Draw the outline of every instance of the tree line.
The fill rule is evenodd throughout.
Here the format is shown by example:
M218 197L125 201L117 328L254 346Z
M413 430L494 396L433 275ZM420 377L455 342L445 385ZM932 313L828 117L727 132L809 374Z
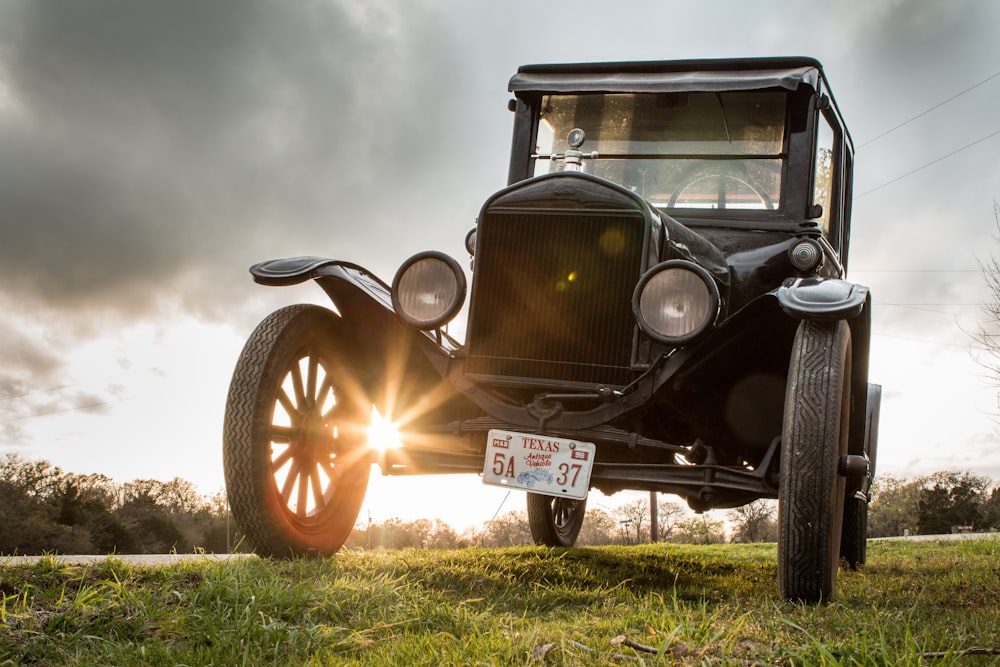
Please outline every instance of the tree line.
M945 534L955 532L987 532L1000 530L1000 486L995 486L990 478L966 472L946 471L912 479L887 476L876 478L873 490L873 499L869 510L868 537L887 537L907 534L920 535Z
M192 484L177 477L173 481L137 480L120 484L103 475L67 473L45 461L26 461L15 455L9 454L0 460L0 555L38 555L48 553L81 554L131 554L205 551L219 553L227 552L227 510L223 493L206 499Z
M356 548L445 548L525 546L533 544L527 513L523 511L509 511L478 527L470 528L460 533L441 520L418 519L410 521L394 518L381 523L356 526L345 546ZM615 544L632 544L650 541L649 504L644 498L624 504L615 510L589 509L576 543L580 546L599 546ZM662 541L693 543L718 543L726 541L725 522L703 516L693 516L678 503L666 500L659 502L659 534Z
M119 484L104 475L67 473L45 461L27 461L10 453L0 460L0 555L35 555L47 553L187 553L198 551L225 553L243 548L238 526L230 522L224 493L203 497L190 482L177 478L167 482L146 479ZM869 513L868 534L872 537L1000 530L1000 490L989 478L966 472L940 472L913 479L884 476L875 481ZM658 541L683 543L762 542L777 539L777 502L761 499L726 512L727 522L709 515L695 515L673 499L657 499L656 531L652 531L649 501L642 497L614 509L591 508L576 543L585 546L650 542L654 533ZM477 528L458 532L442 520L391 518L379 523L359 523L346 544L347 548L430 548L497 547L533 544L525 511L510 511Z

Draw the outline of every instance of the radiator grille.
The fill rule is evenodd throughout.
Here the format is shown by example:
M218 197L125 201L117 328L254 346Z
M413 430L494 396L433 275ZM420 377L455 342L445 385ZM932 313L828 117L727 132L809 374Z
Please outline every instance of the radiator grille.
M489 213L479 224L469 341L468 373L602 384L627 384L635 329L630 298L640 274L645 222L640 214L591 213L548 214L531 212Z

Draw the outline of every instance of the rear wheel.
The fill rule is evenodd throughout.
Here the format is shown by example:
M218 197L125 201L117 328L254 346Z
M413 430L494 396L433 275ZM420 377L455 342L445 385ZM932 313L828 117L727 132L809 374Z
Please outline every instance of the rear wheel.
M877 452L877 436L881 394L881 385L869 384L867 388L864 452L868 462L868 474L862 481L858 490L849 489L845 498L844 521L841 549L841 557L851 569L855 570L866 564L867 531L868 513L870 498L870 485L874 477Z
M779 489L779 524L778 569L780 592L786 599L813 602L830 600L834 596L839 563L846 483L839 471L840 458L847 453L849 422L851 347L850 329L845 322L802 321L799 326L793 345L786 392Z
M371 463L366 444L372 406L357 384L346 360L351 357L338 343L339 318L328 310L310 304L282 308L264 319L248 339L234 371L226 407L223 450L227 491L233 514L251 544L259 554L271 556L328 555L337 551L351 533L366 491Z
M570 547L574 545L581 529L585 517L586 507L586 499L580 500L527 493L527 509L531 534L536 544L553 547Z
M844 500L844 512L842 538L840 557L849 569L856 570L865 564L866 560L868 504L866 500L851 495Z

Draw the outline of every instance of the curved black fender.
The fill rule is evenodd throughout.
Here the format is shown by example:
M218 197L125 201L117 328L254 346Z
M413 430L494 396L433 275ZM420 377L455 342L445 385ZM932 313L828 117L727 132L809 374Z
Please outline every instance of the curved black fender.
M789 315L797 319L818 320L832 320L851 319L858 316L864 308L868 299L869 291L867 287L839 279L811 276L787 279L778 289L777 296L782 309Z
M784 312L794 318L804 320L846 320L850 326L853 346L852 363L852 416L849 439L849 454L865 455L866 441L866 415L869 390L868 378L871 330L871 296L868 287L835 278L810 277L789 278L777 289L777 299Z
M322 257L305 256L265 261L254 265L249 269L256 283L271 286L287 286L313 280L327 293L339 315L347 324L361 382L381 414L390 418L399 418L394 412L404 409L409 413L405 418L418 422L423 418L446 421L466 417L470 406L446 379L448 367L459 344L440 331L422 332L407 326L394 311L389 286L371 272L356 264ZM443 411L450 419L444 419Z

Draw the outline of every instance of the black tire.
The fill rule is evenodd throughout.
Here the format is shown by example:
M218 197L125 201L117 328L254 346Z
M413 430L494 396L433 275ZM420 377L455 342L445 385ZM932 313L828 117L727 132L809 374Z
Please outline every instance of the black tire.
M844 521L841 548L841 558L849 569L856 570L866 564L867 540L867 528L870 486L875 474L877 451L877 436L881 394L881 386L870 383L867 388L866 415L864 452L868 459L868 475L857 492L853 492L849 489L845 498Z
M527 493L527 510L531 535L537 545L553 547L570 547L574 545L581 529L586 514L586 499L580 500Z
M850 405L851 336L849 326L843 321L804 321L799 324L793 345L786 391L779 488L779 527L778 560L779 589L785 599L812 603L831 600L835 593L839 563L846 480L839 472L840 457L847 453Z
M299 305L282 308L264 319L250 336L238 360L230 387L225 414L223 452L227 493L233 514L255 552L263 556L330 555L337 551L351 533L367 488L371 460L366 444L372 404L360 390L346 362L350 354L338 345L340 318L319 306Z
M879 420L882 390L881 385L869 384L868 388L866 410L865 453L869 461L869 485L875 476L877 459Z

